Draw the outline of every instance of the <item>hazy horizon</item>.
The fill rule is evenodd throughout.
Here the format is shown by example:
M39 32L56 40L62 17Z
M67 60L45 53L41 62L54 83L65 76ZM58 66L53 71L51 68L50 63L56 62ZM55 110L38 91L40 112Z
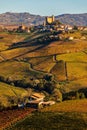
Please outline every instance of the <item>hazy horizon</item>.
M33 13L27 12L22 12L10 11L6 11L8 12L4 12L0 13L0 14L9 13L28 13L34 15L47 16L52 16L53 15L56 16L67 14L87 14L87 12L81 13L64 13L56 15L52 14L52 15L43 15Z
M87 1L85 0L84 1L84 2L81 0L55 0L54 1L50 0L43 0L45 1L38 0L26 1L28 0L23 1L19 0L0 0L0 4L1 6L0 10L0 14L7 12L13 12L11 13L17 12L15 13L27 12L31 14L35 14L43 16L49 15L53 15L57 16L55 15L68 14L78 14L87 13L87 9L86 4L87 6Z

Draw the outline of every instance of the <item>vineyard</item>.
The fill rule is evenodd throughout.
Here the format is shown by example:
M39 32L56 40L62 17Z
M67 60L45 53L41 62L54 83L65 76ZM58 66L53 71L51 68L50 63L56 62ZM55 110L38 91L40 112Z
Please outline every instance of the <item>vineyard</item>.
M4 129L10 126L18 121L23 119L28 116L30 115L28 114L30 114L35 110L33 109L27 108L25 109L21 109L19 110L17 109L5 111L0 112L0 130Z

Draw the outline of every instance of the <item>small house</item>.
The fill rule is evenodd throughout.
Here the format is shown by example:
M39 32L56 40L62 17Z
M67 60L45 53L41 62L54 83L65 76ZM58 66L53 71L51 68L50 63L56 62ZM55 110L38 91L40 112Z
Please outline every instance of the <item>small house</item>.
M37 101L41 101L41 103L44 99L46 97L42 94L40 93L36 93L36 92L32 94L29 98L30 101L35 101L33 100Z

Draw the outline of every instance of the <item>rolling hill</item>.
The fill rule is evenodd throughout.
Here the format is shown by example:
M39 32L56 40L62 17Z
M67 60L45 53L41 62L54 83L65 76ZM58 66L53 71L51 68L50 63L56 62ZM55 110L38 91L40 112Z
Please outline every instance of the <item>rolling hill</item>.
M12 25L16 24L18 25L22 23L24 23L26 25L33 25L42 24L44 22L45 18L45 16L43 16L27 13L29 12L19 13L5 12L7 13L0 14L0 24ZM64 14L56 16L55 15L56 19L59 19L62 23L67 24L74 25L83 26L81 25L86 26L87 24L87 13L83 13L85 14ZM15 23L14 21L15 19Z
M81 88L86 88L87 86L86 79L87 81L87 41L81 39L82 32L77 31L79 32L76 33L66 34L64 36L74 35L80 38L77 40L74 39L73 41L63 41L39 42L41 39L48 35L49 35L49 33L31 32L31 33L27 35L23 34L20 35L16 33L11 34L7 33L3 34L2 33L3 39L1 39L2 43L1 42L0 47L1 49L3 44L4 45L3 48L0 53L0 76L4 76L5 79L11 77L15 80L22 80L24 79L29 82L31 77L35 78L40 77L38 78L43 77L44 74L48 73L52 73L57 81L60 82L64 82L62 83L61 83L60 87L64 88L66 91L77 90ZM13 41L13 37L15 40L15 36L16 37L18 41L22 40L22 42L16 42L14 45ZM53 61L53 57L55 53L56 54L57 62ZM8 47L7 45L6 40L6 38L9 45ZM9 40L10 36L12 39ZM32 65L32 68L29 66ZM66 82L68 79L68 83Z

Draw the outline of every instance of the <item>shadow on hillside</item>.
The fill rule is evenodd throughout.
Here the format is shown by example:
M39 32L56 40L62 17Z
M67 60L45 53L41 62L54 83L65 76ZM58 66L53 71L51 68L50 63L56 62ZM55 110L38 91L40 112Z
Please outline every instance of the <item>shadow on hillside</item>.
M44 36L39 36L32 39L31 36L28 40L24 39L25 40L20 42L14 43L9 47L9 49L13 49L17 48L26 47L39 46L37 45L43 44L44 40L43 42L44 38ZM43 39L43 40L42 41L42 39Z
M49 45L50 44L52 43L49 42L45 42L47 43L39 44L40 45L39 47L37 43L36 45L37 47L24 53L15 57L13 58L15 58L28 54L26 53L31 53L42 49ZM25 47L27 47L26 45Z

